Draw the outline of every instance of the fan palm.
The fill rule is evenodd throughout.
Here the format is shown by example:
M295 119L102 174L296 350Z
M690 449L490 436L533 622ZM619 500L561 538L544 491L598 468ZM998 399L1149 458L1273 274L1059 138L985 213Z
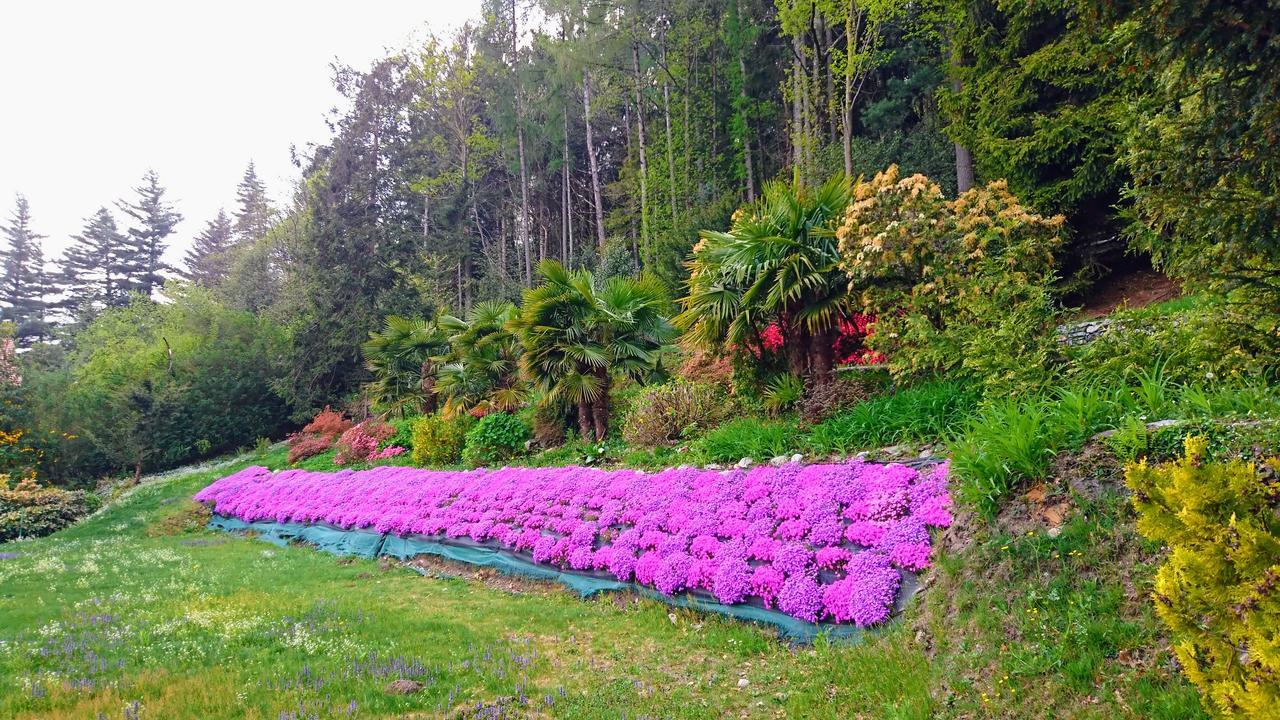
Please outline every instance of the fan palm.
M732 345L761 349L760 333L768 323L777 321L784 333L791 372L801 377L813 373L820 381L828 379L833 362L833 337L840 318L852 310L847 279L839 266L841 258L834 232L851 197L848 180L837 176L813 191L799 184L768 183L759 201L740 210L728 232L703 231L690 263L689 294L681 300L684 310L674 319L677 326L687 331L690 341L703 346Z
M447 352L449 346L444 334L436 324L430 321L393 315L385 318L383 331L369 333L371 338L362 345L366 368L373 374L373 380L365 386L373 405L381 411L401 416L434 411L435 395L432 390L435 379L435 366L440 356Z
M506 327L519 312L510 302L487 301L476 304L464 319L449 315L442 316L438 321L439 326L447 335L452 349L445 364L439 368L435 392L445 399L444 412L449 415L473 411L514 410L524 403L526 393L519 376L520 339Z
M675 332L664 312L668 302L663 284L653 279L611 278L598 288L591 272L568 270L557 261L547 260L538 266L544 282L538 287L525 292L522 310L509 326L519 334L524 345L520 364L525 375L543 392L547 401L565 401L577 407L579 429L584 439L603 439L609 427L609 391L615 375L623 374L642 381L661 369L661 358Z

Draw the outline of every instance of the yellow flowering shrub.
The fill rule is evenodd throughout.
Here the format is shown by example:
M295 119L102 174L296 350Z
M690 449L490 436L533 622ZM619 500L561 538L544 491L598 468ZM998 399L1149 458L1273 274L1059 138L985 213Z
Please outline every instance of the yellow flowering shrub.
M33 537L48 534L69 525L79 518L97 508L100 504L97 497L81 491L70 491L59 488L39 486L32 471L16 477L0 473L0 543L19 537Z
M1230 718L1280 718L1280 513L1280 458L1258 463L1239 461L1216 463L1203 461L1207 441L1194 435L1185 440L1185 457L1175 462L1152 466L1142 462L1128 466L1125 479L1132 490L1140 534L1169 546L1169 555L1157 573L1153 594L1157 614L1170 629L1174 650L1188 678L1200 689L1205 707L1214 716Z
M851 292L861 303L863 312L878 317L870 346L887 355L896 374L963 370L992 386L1009 389L1037 383L1056 352L1052 334L1058 317L1051 287L1054 280L1054 254L1063 243L1061 216L1043 217L1024 208L1001 180L970 190L953 200L946 200L938 186L922 174L901 178L895 165L867 180L858 182L837 237Z

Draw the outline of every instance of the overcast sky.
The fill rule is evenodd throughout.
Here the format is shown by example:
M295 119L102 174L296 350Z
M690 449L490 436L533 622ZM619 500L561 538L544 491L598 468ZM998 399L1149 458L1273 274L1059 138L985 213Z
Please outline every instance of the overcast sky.
M8 223L17 191L30 201L35 230L43 234L46 258L57 257L88 215L122 197L129 197L147 168L154 168L185 219L178 228L167 257L176 263L192 238L221 207L233 208L235 187L251 158L276 199L286 197L297 172L290 160L289 145L304 146L327 139L326 112L343 100L331 86L329 65L334 59L362 69L389 50L407 47L430 31L442 35L480 13L480 0L363 0L359 2L259 0L222 0L218 2L0 0L0 223Z

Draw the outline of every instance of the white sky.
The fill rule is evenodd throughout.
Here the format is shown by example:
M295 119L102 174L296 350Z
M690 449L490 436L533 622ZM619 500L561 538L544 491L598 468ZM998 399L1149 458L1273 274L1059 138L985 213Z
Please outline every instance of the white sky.
M191 239L221 207L234 208L235 188L251 158L275 199L286 198L297 171L290 162L289 148L327 140L326 113L343 99L332 87L329 63L334 60L363 69L390 49L405 48L431 31L442 36L480 13L480 0L324 0L118 1L0 0L0 223L8 224L16 191L30 200L34 229L43 234L46 259L56 258L96 208L129 197L147 168L154 168L185 219L178 227L166 258L177 263Z

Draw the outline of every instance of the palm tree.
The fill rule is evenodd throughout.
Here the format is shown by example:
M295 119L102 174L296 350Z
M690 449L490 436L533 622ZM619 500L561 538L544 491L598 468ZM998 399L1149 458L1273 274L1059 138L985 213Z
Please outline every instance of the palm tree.
M655 279L614 277L597 287L594 276L585 270L571 271L552 259L538 265L544 284L525 292L522 310L509 326L520 335L524 348L521 360L521 369L550 402L563 400L576 406L580 432L584 440L602 440L607 433L609 417L609 391L615 375L624 374L642 382L661 370L661 360L676 332L664 314L668 303L664 286Z
M702 231L690 264L689 294L681 300L684 310L674 319L692 343L712 348L726 344L763 350L760 332L771 322L777 321L784 335L791 373L823 382L829 379L834 361L834 338L840 319L852 311L847 279L839 264L841 259L835 232L850 198L850 185L844 177L835 177L814 191L797 183L767 183L759 200L737 212L729 232Z
M371 332L369 340L362 345L366 368L373 374L373 380L365 386L371 402L379 410L404 417L412 414L434 412L436 399L433 387L439 357L448 351L448 340L435 322L392 315L385 318L383 331Z
M435 392L445 399L444 412L448 415L473 411L514 410L525 402L526 392L519 376L520 339L506 327L518 314L518 309L510 302L487 301L476 304L464 319L449 315L440 316L438 323L452 347L446 362L438 370Z

